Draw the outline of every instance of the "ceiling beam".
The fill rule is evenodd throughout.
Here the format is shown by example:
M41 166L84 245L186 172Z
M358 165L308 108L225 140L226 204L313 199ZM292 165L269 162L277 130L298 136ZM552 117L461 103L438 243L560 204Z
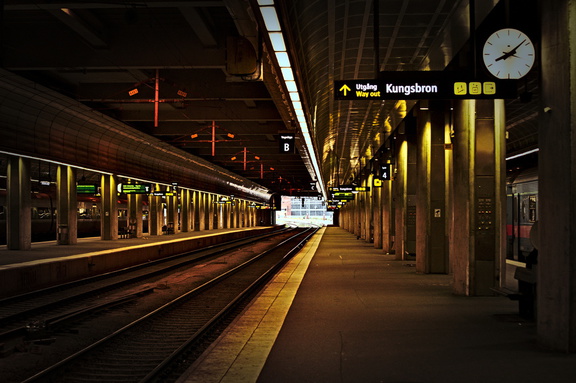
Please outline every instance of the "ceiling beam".
M208 47L213 47L217 45L217 42L212 33L210 29L196 9L188 6L186 7L182 7L179 9L182 14L201 42L203 46Z
M54 1L43 3L33 0L28 1L20 1L15 4L4 4L5 11L26 11L49 10L55 10L63 8L76 9L125 9L129 7L138 8L158 8L175 7L179 8L190 7L220 7L224 6L224 1L220 0L192 0L170 1L151 1L147 0L142 2L136 1L99 2L83 1L66 1L58 2Z
M58 9L52 9L48 11L51 14L78 34L81 38L94 48L101 49L108 48L108 43L106 42L102 33L98 31L91 25L76 11L69 8L62 8ZM95 18L90 17L93 25L95 22Z

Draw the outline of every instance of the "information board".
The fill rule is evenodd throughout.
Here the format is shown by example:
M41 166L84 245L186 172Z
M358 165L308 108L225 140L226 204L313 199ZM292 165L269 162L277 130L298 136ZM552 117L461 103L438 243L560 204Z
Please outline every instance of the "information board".
M291 154L295 153L295 135L291 133L280 133L279 138L279 145L280 143L279 149L280 153Z
M79 194L98 194L98 185L94 184L78 184L76 190L78 195Z
M332 194L332 198L333 200L346 201L350 201L355 199L355 194L351 192L333 192Z
M149 190L151 189L149 185L137 184L119 184L120 188L120 192L126 194L147 194L151 191Z
M391 71L389 72L380 72L379 79L353 80L340 80L334 81L334 92L336 100L401 100L450 99L509 99L517 97L517 80L504 80L488 78L472 78L468 75L451 72L437 71L420 71L398 72Z

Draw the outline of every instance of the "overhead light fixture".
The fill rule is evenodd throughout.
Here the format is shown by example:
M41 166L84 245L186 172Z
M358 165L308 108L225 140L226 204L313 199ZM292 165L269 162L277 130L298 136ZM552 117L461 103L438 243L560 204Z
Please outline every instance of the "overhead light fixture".
M295 80L294 72L291 66L291 62L283 35L280 21L274 5L274 0L257 0L258 6L272 46L278 66L280 67L282 77L289 95L301 131L304 138L305 145L313 170L310 175L313 179L318 180L320 190L325 199L328 199L318 161L314 148L307 121L300 98L298 86Z
M280 23L275 9L272 2L271 6L260 6L260 10L262 14L266 27L269 32L276 31L281 31Z
M510 156L505 159L507 161L513 159L531 154L539 151L539 148L534 149L530 150L529 150L525 152Z
M283 37L281 32L270 32L269 34L273 48L276 51L286 51L286 47L284 43Z

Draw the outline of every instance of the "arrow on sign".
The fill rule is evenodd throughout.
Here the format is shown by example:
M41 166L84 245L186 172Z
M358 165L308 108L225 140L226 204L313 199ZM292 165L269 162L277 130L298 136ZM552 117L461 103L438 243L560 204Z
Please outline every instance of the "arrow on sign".
M345 96L347 95L347 91L348 91L352 90L345 84L338 90L344 93L344 97Z

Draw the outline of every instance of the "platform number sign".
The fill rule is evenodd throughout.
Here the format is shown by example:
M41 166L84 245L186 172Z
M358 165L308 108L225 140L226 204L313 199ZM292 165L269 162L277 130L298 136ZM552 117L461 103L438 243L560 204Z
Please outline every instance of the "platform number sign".
M291 154L295 153L295 138L294 134L281 133L279 142L280 144L280 153Z
M382 164L381 167L379 178L382 180L391 180L391 165L389 164Z

